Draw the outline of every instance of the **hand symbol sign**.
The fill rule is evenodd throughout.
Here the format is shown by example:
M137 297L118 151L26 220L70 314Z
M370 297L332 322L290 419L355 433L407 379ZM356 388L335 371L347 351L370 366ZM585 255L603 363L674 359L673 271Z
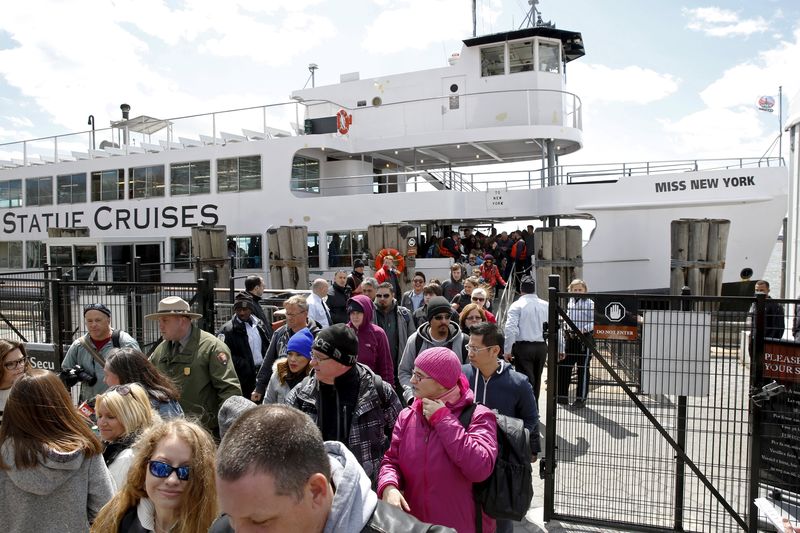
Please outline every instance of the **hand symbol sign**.
M612 303L607 309L607 315L609 319L616 321L620 320L624 314L624 308L618 303Z

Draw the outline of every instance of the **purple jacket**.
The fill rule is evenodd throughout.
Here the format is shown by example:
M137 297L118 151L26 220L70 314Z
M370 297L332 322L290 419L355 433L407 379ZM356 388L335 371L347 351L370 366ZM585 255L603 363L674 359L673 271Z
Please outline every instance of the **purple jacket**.
M394 368L388 339L383 329L373 323L374 308L371 300L366 295L355 295L349 301L357 302L364 311L364 318L360 327L356 329L352 322L348 322L348 326L356 330L358 337L358 361L368 367L390 385L394 385Z
M456 403L434 413L429 423L422 413L422 402L418 399L400 413L394 428L390 447L383 458L378 479L378 494L380 498L388 485L394 485L402 491L413 516L425 522L443 525L454 528L460 533L471 533L475 531L475 505L472 494L472 484L483 481L491 474L497 455L496 418L489 409L481 405L476 406L469 429L465 430L457 418L466 405L473 403L473 394L462 374L459 384L463 395ZM496 530L495 520L483 514L483 532L490 533Z

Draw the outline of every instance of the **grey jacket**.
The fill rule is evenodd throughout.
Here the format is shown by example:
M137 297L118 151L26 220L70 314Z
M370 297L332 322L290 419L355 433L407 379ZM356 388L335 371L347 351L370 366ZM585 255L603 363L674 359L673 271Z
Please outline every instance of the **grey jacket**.
M14 465L14 449L11 441L6 441L0 451L4 462L10 466L10 470L0 470L0 515L3 521L3 530L13 533L22 532L46 532L55 531L69 533L88 532L91 523L99 511L113 496L112 480L101 454L87 458L80 449L66 454L50 450L37 467L18 470Z
M419 327L408 339L398 368L399 380L403 390L403 394L406 405L410 403L414 397L410 381L414 368L414 362L419 352L432 347L449 346L464 363L463 356L463 352L464 336L457 324L451 322L447 338L443 341L435 341L430 335L430 324L426 322ZM416 344L418 336L423 339L418 352Z
M81 366L90 373L97 377L97 381L93 387L85 383L81 385L80 401L84 401L91 398L105 391L108 387L104 382L104 370L103 366L96 362L89 351L82 345L79 338L74 341L68 350L66 355L62 363L62 369L68 369L77 364ZM120 331L120 347L129 347L139 350L140 348L136 340L126 332ZM103 358L107 358L109 353L114 349L111 340L98 351ZM84 336L89 343L92 342L87 332Z
M382 313L376 306L373 315L373 322L380 327L385 329L385 322L389 314L395 314L397 321L398 340L399 344L397 348L398 359L402 354L408 338L414 331L412 315L408 309L400 305L394 299L392 309L386 314Z

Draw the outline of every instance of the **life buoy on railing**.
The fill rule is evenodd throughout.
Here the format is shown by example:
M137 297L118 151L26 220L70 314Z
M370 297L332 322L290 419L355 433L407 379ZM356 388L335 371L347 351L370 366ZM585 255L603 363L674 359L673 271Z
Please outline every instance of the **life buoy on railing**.
M397 249L387 249L385 248L380 250L376 257L375 262L375 271L379 270L383 265L383 259L387 256L392 256L394 260L395 264L395 269L399 272L403 272L405 267L405 262L404 258Z
M348 133L350 125L352 124L352 115L347 113L344 109L340 109L336 116L337 126L338 132L343 135Z

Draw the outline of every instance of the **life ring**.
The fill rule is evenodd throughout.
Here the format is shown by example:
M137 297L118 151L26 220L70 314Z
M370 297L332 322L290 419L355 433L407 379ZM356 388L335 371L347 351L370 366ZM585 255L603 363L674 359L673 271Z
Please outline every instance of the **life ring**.
M343 135L348 133L349 127L352 123L352 115L348 114L344 109L340 109L336 116L337 128L338 132Z
M375 271L379 270L383 265L383 261L384 257L388 256L392 256L394 260L395 264L395 269L399 272L403 273L405 266L405 260L404 258L397 249L389 249L383 248L377 255L375 261Z

